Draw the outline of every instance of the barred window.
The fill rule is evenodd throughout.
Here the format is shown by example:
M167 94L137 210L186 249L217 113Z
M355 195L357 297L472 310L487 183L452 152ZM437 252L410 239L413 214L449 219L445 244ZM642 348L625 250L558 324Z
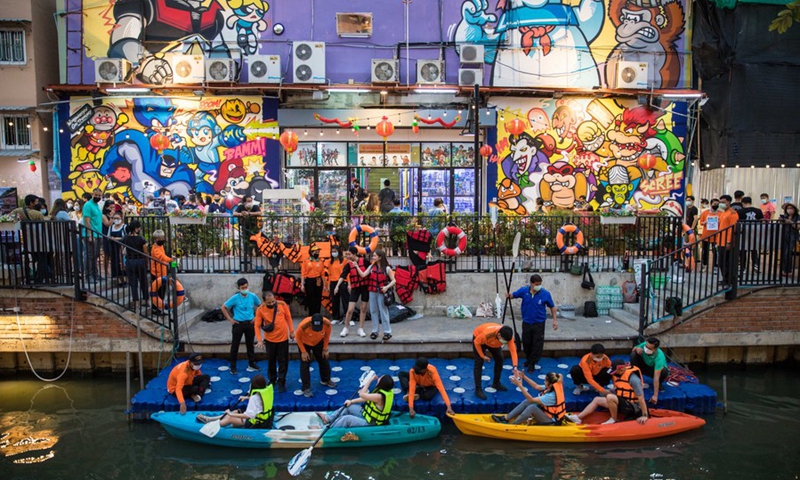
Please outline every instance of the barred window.
M8 149L21 149L30 148L31 144L30 135L30 118L26 116L2 116L3 128L2 147Z
M25 34L23 30L16 30L2 29L0 32L0 64L27 64L25 42Z

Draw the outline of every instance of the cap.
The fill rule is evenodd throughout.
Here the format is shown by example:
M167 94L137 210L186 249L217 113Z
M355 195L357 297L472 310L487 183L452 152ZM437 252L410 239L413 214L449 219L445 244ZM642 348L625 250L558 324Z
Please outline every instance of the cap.
M607 372L612 375L618 368L620 366L626 365L627 363L625 360L621 359L614 359L611 364L611 368L609 368Z
M427 368L429 364L428 360L423 357L419 357L416 361L413 367L414 371L418 374L420 374L424 372Z
M204 357L199 353L195 353L189 357L189 360L192 364L197 365L201 365L204 361Z
M311 319L311 324L312 330L318 332L322 330L323 326L323 316L320 314L314 314Z

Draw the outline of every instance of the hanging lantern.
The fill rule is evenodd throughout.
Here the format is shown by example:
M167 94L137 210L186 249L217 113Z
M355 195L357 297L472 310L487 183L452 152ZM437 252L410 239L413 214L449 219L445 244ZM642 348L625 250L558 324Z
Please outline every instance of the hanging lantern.
M638 159L638 164L640 168L647 171L651 170L655 167L657 162L657 158L653 155L649 153L643 153Z
M160 133L154 135L149 138L151 147L160 153L170 147L170 143L169 138L165 135Z
M353 123L352 127L352 131L354 134L354 135L358 137L359 135L360 130L360 126L354 123Z
M481 147L479 151L481 156L485 158L488 158L493 152L493 150L491 146L487 144L486 144Z
M412 122L412 130L414 134L418 134L420 130L419 127L417 119L415 118Z
M298 143L298 138L297 134L291 131L284 131L280 137L280 142L284 149L287 153L292 154L296 150Z
M525 130L525 126L524 122L517 118L514 118L509 122L505 124L506 130L512 135L516 136L521 134Z
M392 135L394 131L394 127L392 123L388 119L386 116L383 116L381 122L378 123L376 127L376 131L379 135L383 137L385 141L389 139L387 138Z
M36 172L37 168L36 164L34 160L30 160L28 164L31 172Z

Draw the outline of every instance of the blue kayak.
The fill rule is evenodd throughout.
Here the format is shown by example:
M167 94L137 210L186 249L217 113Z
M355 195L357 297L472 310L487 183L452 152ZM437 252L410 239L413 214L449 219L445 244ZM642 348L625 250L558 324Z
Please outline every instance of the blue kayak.
M219 415L219 412L193 412L182 415L178 412L159 412L151 415L152 419L162 424L169 434L176 438L196 442L220 446L244 448L282 448L301 449L309 447L319 436L324 426L315 412L302 412L276 413L275 428L269 430L228 427L222 427L212 437L201 432L205 424L196 420L196 414L200 413L207 416ZM350 428L330 428L315 448L363 447L407 443L432 438L438 435L441 429L441 424L437 418L418 414L413 418L406 413L393 415L387 425Z

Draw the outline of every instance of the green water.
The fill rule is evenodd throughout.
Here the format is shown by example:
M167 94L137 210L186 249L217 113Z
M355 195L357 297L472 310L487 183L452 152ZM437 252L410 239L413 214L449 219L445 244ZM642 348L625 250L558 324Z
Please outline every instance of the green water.
M701 381L722 392L722 373L728 374L729 414L706 415L707 424L702 430L669 438L643 442L605 445L543 445L498 441L463 436L449 423L439 438L416 444L359 450L315 451L302 479L390 479L443 478L493 480L511 478L532 479L800 479L800 369L751 369L744 371L711 370L699 373ZM285 465L297 451L236 450L188 443L170 438L156 423L127 424L124 414L124 380L116 378L83 378L48 384L32 380L0 380L0 438L0 479L209 479L289 478Z

